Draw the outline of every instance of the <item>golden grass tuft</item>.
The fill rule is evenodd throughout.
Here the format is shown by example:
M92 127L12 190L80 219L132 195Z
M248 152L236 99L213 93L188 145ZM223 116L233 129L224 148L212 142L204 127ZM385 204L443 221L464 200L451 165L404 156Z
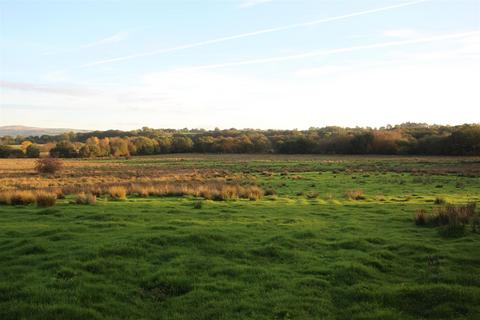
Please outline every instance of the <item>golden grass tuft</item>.
M121 186L113 186L109 188L108 188L107 192L113 200L122 201L122 200L126 200L127 193L127 189L125 187Z
M31 191L5 191L0 194L0 204L13 205L28 205L36 202L35 194Z
M365 191L361 190L357 189L358 190L349 190L345 192L345 197L350 200L363 200L365 199L364 192Z
M76 204L85 205L95 205L96 203L97 198L96 195L89 193L79 193L81 194L77 194L75 198L75 202Z
M55 193L52 193L40 191L35 194L36 203L38 207L50 207L55 205L56 204L57 196Z

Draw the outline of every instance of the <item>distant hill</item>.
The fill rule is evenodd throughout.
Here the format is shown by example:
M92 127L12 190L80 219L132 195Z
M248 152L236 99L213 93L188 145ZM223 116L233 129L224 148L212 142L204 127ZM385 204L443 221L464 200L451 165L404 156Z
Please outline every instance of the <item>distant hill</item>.
M0 126L0 136L12 136L14 137L19 135L24 136L31 136L52 135L56 135L68 132L88 132L89 130L70 129L66 128L42 128L23 126Z

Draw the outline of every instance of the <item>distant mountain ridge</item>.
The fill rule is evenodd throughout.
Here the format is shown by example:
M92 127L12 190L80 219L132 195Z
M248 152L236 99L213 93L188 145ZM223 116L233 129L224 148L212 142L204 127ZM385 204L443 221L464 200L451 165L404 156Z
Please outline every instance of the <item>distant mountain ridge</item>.
M89 132L89 130L74 129L64 128L42 128L25 126L17 125L13 125L9 126L0 126L0 136L12 136L14 137L19 135L22 136L31 136L52 135L56 135L68 132Z

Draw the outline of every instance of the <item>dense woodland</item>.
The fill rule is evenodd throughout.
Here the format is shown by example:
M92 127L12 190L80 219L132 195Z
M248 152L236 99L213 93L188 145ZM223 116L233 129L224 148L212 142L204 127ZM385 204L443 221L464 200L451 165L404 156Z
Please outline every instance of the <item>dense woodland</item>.
M180 130L168 129L153 129L145 127L139 130L127 131L112 130L83 133L67 133L59 135L49 135L25 137L19 136L15 137L5 136L0 138L0 157L6 158L19 157L38 157L43 153L48 153L53 157L75 158L104 157L121 157L137 155L147 155L196 152L201 153L268 153L291 154L373 154L396 155L480 155L480 124L453 126L445 126L409 123L379 128L349 128L335 127L313 128L306 130L276 130L232 129L222 130L184 129Z

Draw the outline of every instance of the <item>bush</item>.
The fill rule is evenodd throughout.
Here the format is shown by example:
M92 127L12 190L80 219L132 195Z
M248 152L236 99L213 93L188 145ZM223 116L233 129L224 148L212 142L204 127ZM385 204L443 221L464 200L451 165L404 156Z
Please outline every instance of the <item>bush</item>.
M40 192L36 194L36 203L38 207L50 207L55 205L56 203L57 198L56 194L52 193L44 192Z
M108 193L114 201L115 200L124 200L126 199L127 191L125 187L119 186L113 186L108 189Z
M62 170L63 168L63 162L60 160L56 158L43 158L45 159L40 159L36 161L36 163L35 170L40 174L54 174Z
M81 193L76 196L75 201L76 204L85 205L95 205L96 203L96 195L90 193L86 194L85 193Z

